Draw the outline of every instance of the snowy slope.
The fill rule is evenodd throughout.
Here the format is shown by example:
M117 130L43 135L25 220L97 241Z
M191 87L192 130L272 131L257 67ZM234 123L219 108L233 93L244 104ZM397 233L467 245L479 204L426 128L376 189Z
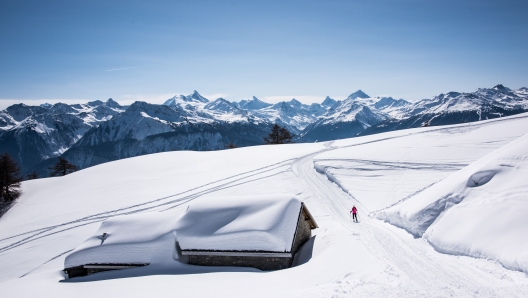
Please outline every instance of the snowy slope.
M397 203L434 184L453 173L461 169L477 159L505 145L526 133L524 116L519 118L512 118L507 121L487 122L480 122L443 127L432 127L412 129L415 133L404 138L399 137L403 134L407 134L409 130L397 131L383 134L385 139L382 147L377 141L355 147L355 139L335 141L335 143L346 147L319 155L316 160L316 168L339 182L342 187L360 201L371 212L378 210ZM373 135L360 138L361 142L365 140L377 140L379 136Z
M399 197L411 201L406 194L421 193L465 166L504 146L528 132L528 114L518 116L446 127L431 127L399 131L326 143L261 146L210 152L168 152L115 161L83 170L61 178L51 178L23 182L24 192L18 203L0 220L0 291L12 297L27 297L36 293L45 297L69 296L92 297L94 292L111 296L143 297L154 293L158 297L172 297L176 294L186 297L386 297L443 297L447 296L524 297L528 294L528 279L525 273L508 270L494 260L491 251L481 251L480 259L452 254L447 250L440 253L422 238L416 239L404 230L368 216L368 212L392 206L398 199L370 204L368 196L362 195L354 185L360 185L374 193L391 193L395 187L401 186L405 188ZM67 254L98 231L102 221L119 215L136 214L129 217L131 225L148 212L157 215L155 221L167 215L170 226L171 212L183 212L198 199L280 194L290 193L306 203L320 228L314 230L315 238L305 247L294 268L264 273L254 269L192 266L173 261L173 247L159 248L152 251L153 260L150 266L97 274L87 277L65 282L61 271ZM427 238L434 245L466 245L463 238L447 237L440 220ZM509 179L520 191L525 183L521 172L512 167ZM504 203L495 210L498 220L517 210L517 206ZM481 215L464 209L461 202L446 213L447 224L453 222L447 215L460 207L460 212L479 221ZM348 212L353 204L359 208L360 224L351 223ZM163 227L154 224L139 233L155 237ZM503 231L514 230L514 221L504 221L497 226ZM501 251L509 254L522 260L523 251ZM439 171L433 180L412 178L427 175ZM375 179L376 183L357 183L363 180ZM511 159L507 162L519 164L524 161ZM474 238L486 237L485 233L478 233ZM517 239L520 244L527 242L523 237ZM492 248L502 247L498 241ZM332 172L332 166L342 172Z
M489 258L500 261L505 267L528 273L528 244L524 240L528 209L528 185L525 179L528 174L528 133L507 144L451 175L442 181L400 204L379 213L377 217L404 228L418 236L424 235L436 249L443 252Z

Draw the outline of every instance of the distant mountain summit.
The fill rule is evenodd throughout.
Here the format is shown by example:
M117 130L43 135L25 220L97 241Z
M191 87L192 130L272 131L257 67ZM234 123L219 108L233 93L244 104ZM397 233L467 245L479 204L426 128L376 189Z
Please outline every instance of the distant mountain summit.
M241 109L240 109L234 104L230 102L223 98L219 98L212 102L211 102L204 106L205 109L217 111L228 112L241 112Z
M0 112L0 152L7 152L18 161L24 174L37 169L40 176L47 176L47 168L53 164L59 155L82 168L109 161L146 154L174 150L221 150L231 143L239 147L261 144L274 123L284 126L296 135L295 142L307 142L333 140L414 127L451 124L489 119L516 114L528 111L528 88L511 89L499 84L491 88L480 88L473 92L450 92L414 102L388 97L371 97L361 90L356 91L343 100L336 100L327 96L321 103L304 104L294 98L273 104L267 103L254 96L248 100L233 103L221 97L211 101L195 91L188 95L175 95L160 105L143 102L136 102L129 106L121 106L111 98L104 102L98 100L82 104L43 104L39 106L13 105Z
M359 90L351 94L346 98L349 99L353 99L351 100L358 98L370 98L370 96L369 96L361 90Z
M431 125L443 125L483 120L516 114L528 111L528 95L527 88L512 90L500 84L490 88L480 88L470 93L450 92L438 95L430 99L424 99L413 103L400 99L396 100L391 97L368 97L363 91L359 90L340 102L301 132L297 141L302 142L321 141L344 138L389 131Z
M257 110L265 108L271 106L272 104L267 103L261 100L254 96L253 96L251 100L243 100L238 103L239 108L249 110Z
M337 101L333 99L328 96L327 96L321 104L321 106L330 107L331 107L337 103Z

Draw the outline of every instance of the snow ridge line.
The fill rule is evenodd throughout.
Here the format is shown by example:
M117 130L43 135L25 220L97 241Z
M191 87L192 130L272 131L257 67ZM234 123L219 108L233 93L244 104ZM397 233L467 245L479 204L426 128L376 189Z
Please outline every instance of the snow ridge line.
M22 233L1 239L0 242L27 234L36 233L25 238L2 247L0 247L0 253L6 251L34 240L54 234L56 233L36 237L57 228L87 221L91 222L77 226L82 226L88 224L103 221L108 218L116 216L136 213L153 209L175 203L182 202L179 204L163 210L162 211L170 209L194 199L205 194L231 187L230 184L242 181L248 178L263 174L288 165L295 159L289 159L277 163L218 180L185 191L180 193L168 196L147 202L117 209L99 213L68 222L34 230ZM154 203L197 190L204 187L216 184L223 181L227 181L223 184L214 186L178 199L148 207L135 210L130 209ZM241 184L261 179L257 178L252 180L240 183ZM237 177L241 177L230 182L229 180ZM72 228L68 228L60 231L68 230ZM120 211L130 210L125 212ZM275 173L269 176L277 174ZM285 172L286 170L280 171Z

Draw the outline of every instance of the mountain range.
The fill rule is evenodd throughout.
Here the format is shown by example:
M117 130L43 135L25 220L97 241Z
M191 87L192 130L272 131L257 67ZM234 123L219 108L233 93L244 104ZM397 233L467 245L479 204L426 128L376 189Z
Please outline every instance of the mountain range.
M415 102L389 97L371 97L359 89L342 101L326 97L322 103L304 104L295 99L271 104L256 98L234 102L221 98L211 101L195 91L191 94L174 96L161 105L142 102L136 102L129 106L122 106L113 100L101 101L69 105L63 103L29 106L22 104L13 105L0 112L0 152L7 152L18 161L24 174L36 171L41 178L47 176L49 167L61 156L82 168L114 160L164 151L185 150L205 151L225 149L228 144L239 147L263 144L263 140L274 123L284 126L296 135L295 142L311 142L338 139L408 128L451 124L476 121L512 115L528 111L528 88L511 89L499 84L491 88L481 88L469 93L451 92Z

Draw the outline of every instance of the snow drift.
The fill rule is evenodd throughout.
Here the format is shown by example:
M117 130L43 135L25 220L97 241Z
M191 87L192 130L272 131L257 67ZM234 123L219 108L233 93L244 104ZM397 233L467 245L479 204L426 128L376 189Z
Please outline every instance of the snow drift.
M525 180L528 175L528 134L525 135L487 155L406 201L376 214L378 218L405 229L415 236L424 236L436 250L446 253L466 255L493 259L499 261L506 268L528 272L528 244L525 240L528 223L528 185Z

